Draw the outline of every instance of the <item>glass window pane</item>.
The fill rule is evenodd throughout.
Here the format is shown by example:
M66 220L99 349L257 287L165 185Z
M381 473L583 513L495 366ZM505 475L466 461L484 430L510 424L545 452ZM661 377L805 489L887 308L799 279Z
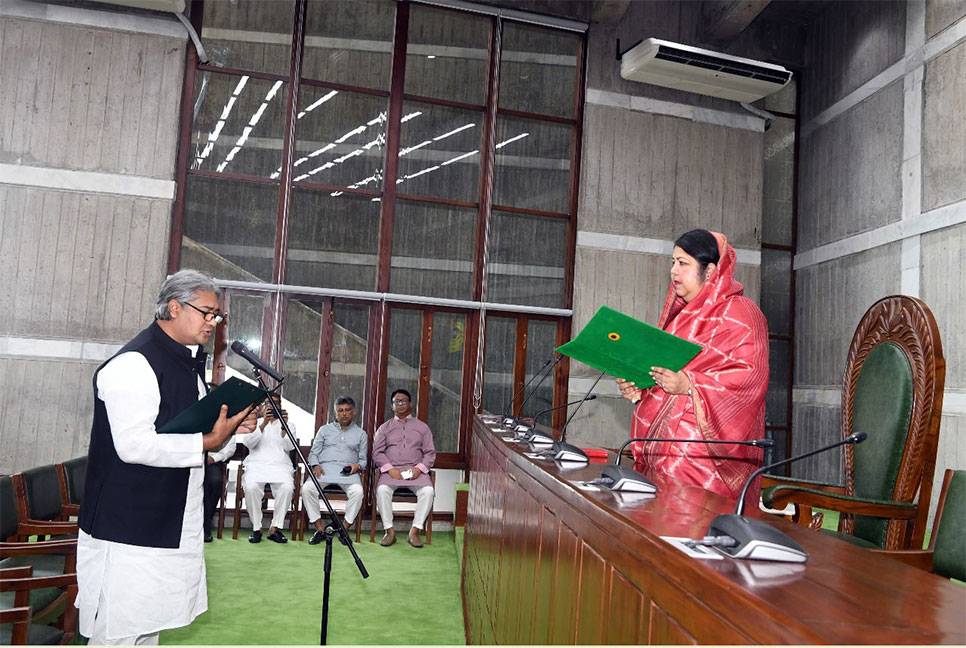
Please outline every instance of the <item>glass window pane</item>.
M548 122L511 118L498 118L495 161L494 204L564 213L570 213L570 176L572 127Z
M315 431L320 332L322 324L322 302L319 298L299 299L293 298L288 300L285 320L284 355L283 372L286 378L283 389L283 395L288 402L285 407L289 415L289 420L295 424L295 431L301 444L311 444Z
M302 76L306 78L384 90L388 90L392 55L395 14L395 3L388 0L310 0L307 9L305 43Z
M792 245L792 225L794 205L795 121L790 119L776 118L765 133L763 193L762 236L763 242L785 245Z
M568 221L556 218L528 216L495 211L491 217L486 301L493 303L507 303L549 307L562 307L564 300L564 269Z
M768 322L768 330L772 333L786 335L790 334L791 307L790 292L790 283L792 270L791 253L777 250L761 249L761 306Z
M472 283L477 215L477 211L439 205L398 201L395 211L390 284L390 290L396 293L459 299L472 299Z
M224 181L189 175L187 181L181 267L198 269L218 278L251 281L272 281L278 189L276 186Z
M268 295L252 295L233 293L229 292L226 300L229 316L226 320L227 329L225 338L232 341L241 340L255 355L262 356L262 330L265 312L269 307L270 299ZM252 365L236 353L230 352L227 355L227 364L225 378L238 377L253 383L252 374Z
M556 322L543 320L535 320L531 319L528 323L528 333L525 383L535 376L553 355L556 341ZM544 380L542 376L534 380L531 387L536 390L526 403L525 410L528 415L535 416L542 411L553 407L553 371ZM548 412L541 417L539 422L550 426L552 414Z
M306 86L302 86L297 117L294 171L293 178L295 182L307 181L381 191L385 144L386 98ZM277 168L273 174L275 178L281 170Z
M427 195L476 202L479 194L479 151L483 119L483 113L420 103L408 102L404 104L400 138L399 165L397 184L398 192L411 195Z
M319 192L295 189L292 194L292 207L286 275L287 284L358 290L375 290L379 213L380 203L367 198L336 192Z
M505 21L503 27L500 73L500 86L499 107L573 118L575 109L577 57L580 36L569 32L557 31L524 24Z
M411 5L406 64L405 89L407 93L482 105L485 101L487 76L487 61L491 20L474 14L454 12L418 5Z
M463 314L438 312L433 314L432 333L432 360L430 378L430 400L427 421L433 432L435 445L437 452L450 452L454 453L459 451L459 422L461 407L462 367L466 318Z
M482 407L486 412L504 414L512 410L512 388L515 344L516 340L516 319L493 316L485 316L485 345Z
M356 403L356 423L362 425L362 414L364 410L367 372L366 361L368 332L369 306L362 304L347 304L336 301L333 307L334 324L330 373L330 393L325 420L332 420L334 416L334 405L338 396L350 396Z
M193 123L191 169L244 174L268 178L280 163L284 122L284 107L286 96L286 84L281 81L268 81L247 77L203 72L196 88L195 105L200 107Z
M422 311L407 309L393 309L390 314L389 352L385 401L385 414L382 420L387 420L393 416L391 404L391 393L397 389L405 389L411 394L413 415L418 411L418 386L420 366L420 351L422 332Z
M230 67L286 75L290 73L292 38L295 3L291 0L275 0L271 3L260 0L232 0L231 2L219 1L205 2L201 38L212 63L221 67Z

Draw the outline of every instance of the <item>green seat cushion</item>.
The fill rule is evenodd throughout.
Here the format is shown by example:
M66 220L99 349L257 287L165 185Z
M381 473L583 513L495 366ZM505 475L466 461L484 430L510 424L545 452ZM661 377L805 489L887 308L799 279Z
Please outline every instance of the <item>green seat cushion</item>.
M65 559L64 555L50 554L47 555L25 556L14 556L0 559L0 568L9 568L30 566L33 567L32 576L55 576L64 574Z
M897 345L888 342L879 344L867 355L854 388L852 431L868 433L868 439L854 447L855 473L855 496L860 499L877 500L891 500L907 436L912 409L913 393L912 369L906 355ZM857 537L868 541L879 547L884 546L888 521L880 518L856 516L853 533Z
M28 630L28 639L27 643L30 645L58 645L63 636L63 632L55 627L45 625L31 624ZM12 634L12 625L3 623L0 627L0 644L5 645L11 644Z
M29 606L35 614L44 609L56 600L64 590L57 588L42 588L29 591ZM7 609L15 607L15 592L2 592L0 595L0 607Z
M933 563L933 570L938 574L966 582L966 470L955 471L947 491L945 505L935 539Z

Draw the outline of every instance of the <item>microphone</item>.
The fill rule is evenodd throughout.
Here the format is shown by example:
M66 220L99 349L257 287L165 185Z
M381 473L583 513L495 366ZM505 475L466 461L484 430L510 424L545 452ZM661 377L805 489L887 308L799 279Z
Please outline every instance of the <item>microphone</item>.
M711 523L706 538L699 542L716 541L718 550L736 559L766 560L803 563L807 561L808 555L803 548L781 531L759 519L750 519L743 516L745 496L753 480L766 471L845 445L855 445L865 440L868 435L864 432L857 432L840 441L809 452L761 467L750 475L744 484L736 506L736 513L718 515Z
M624 443L617 452L614 463L605 467L601 473L600 483L609 487L611 491L622 492L655 493L657 489L656 485L638 472L630 468L620 466L619 462L623 452L630 444L637 443L650 442L723 444L734 445L743 445L764 448L772 447L774 443L773 439L736 440L732 441L728 440L681 438L640 437L642 438L633 438Z
M277 382L280 383L284 381L284 378L243 344L239 339L232 343L230 348L238 355L242 357L257 369L267 374Z
M533 417L534 423L527 432L521 433L521 436L529 437L533 432L537 419L544 414L581 403L583 399L578 399L562 405L545 409L540 411ZM585 399L589 401L596 399L598 395L591 395Z
M589 459L585 452L579 447L566 442L566 431L569 424L584 403L591 399L593 390L606 373L602 371L588 390L585 395L579 402L561 429L561 437L559 441L553 442L553 446L550 452L555 460L573 462L588 463ZM532 444L536 442L531 439Z
M556 358L551 357L538 371L529 381L522 386L520 394L525 393L528 386L539 376L543 374L539 381L522 402L520 408L520 412L523 413L523 407L527 402L537 391L544 381L550 374L564 356L561 354L557 354ZM503 421L504 427L512 429L518 425L519 421L516 417L510 416L504 416ZM511 411L513 406L511 397Z

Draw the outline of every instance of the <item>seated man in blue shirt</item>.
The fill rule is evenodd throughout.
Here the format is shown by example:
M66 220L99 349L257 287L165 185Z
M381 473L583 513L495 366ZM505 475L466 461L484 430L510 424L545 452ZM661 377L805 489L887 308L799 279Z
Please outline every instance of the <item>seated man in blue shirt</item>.
M341 396L336 400L335 411L336 420L320 427L314 439L308 459L308 464L324 489L327 484L338 484L346 494L347 498L344 520L346 528L352 525L359 513L363 500L363 490L359 474L366 466L368 443L367 433L354 422L355 406L353 399L347 396ZM324 524L321 517L319 492L309 477L304 484L302 490L303 505L309 520L317 529L308 544L316 545L324 540Z

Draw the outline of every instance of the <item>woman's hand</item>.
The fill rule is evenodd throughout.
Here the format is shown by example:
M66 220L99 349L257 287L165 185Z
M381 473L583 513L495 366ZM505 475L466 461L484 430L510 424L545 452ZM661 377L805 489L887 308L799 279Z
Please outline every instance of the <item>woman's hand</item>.
M635 402L641 399L643 390L636 387L635 383L618 378L616 382L621 393L622 397L632 402Z
M666 392L670 394L679 395L687 394L691 387L691 383L689 377L682 371L675 372L665 368L657 367L651 367L650 372L651 377L655 380L656 384Z

